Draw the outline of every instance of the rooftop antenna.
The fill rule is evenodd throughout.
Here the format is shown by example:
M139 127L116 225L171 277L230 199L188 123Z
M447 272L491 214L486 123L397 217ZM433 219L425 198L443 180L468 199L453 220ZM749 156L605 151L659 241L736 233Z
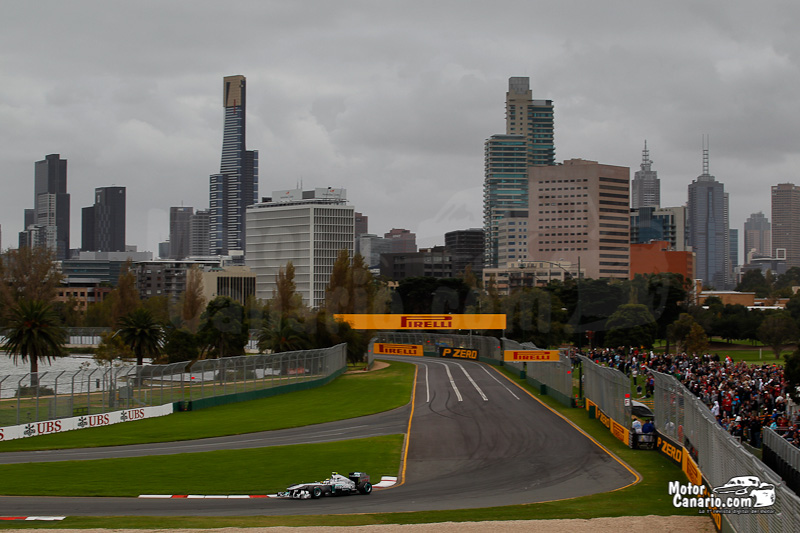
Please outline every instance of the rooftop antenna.
M702 137L703 151L703 175L709 175L709 135L705 133Z
M644 144L644 148L642 154L642 160L641 169L644 171L651 171L651 166L653 162L649 157L649 151L647 147L647 142L645 139Z

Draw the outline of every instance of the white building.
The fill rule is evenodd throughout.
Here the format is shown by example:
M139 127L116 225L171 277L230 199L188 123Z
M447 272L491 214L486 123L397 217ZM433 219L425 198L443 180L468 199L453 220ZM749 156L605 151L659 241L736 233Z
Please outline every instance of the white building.
M313 307L319 307L324 304L326 288L340 250L346 249L352 258L354 250L355 211L353 206L346 205L346 193L345 189L318 188L311 191L303 191L299 189L274 191L271 200L247 207L246 216L246 264L256 275L256 297L265 300L271 298L275 289L278 271L291 261L295 270L295 281L297 293L301 295L305 303Z

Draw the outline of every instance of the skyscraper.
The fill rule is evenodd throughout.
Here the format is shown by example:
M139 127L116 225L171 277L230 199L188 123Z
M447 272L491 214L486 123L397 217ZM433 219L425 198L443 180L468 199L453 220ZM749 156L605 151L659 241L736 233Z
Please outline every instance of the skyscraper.
M485 143L485 169L483 215L485 246L484 247L484 267L498 267L498 238L499 222L513 212L518 216L526 217L528 213L528 184L526 146L526 139L520 135L492 135Z
M657 172L651 169L652 161L649 157L649 151L647 148L647 143L645 140L640 170L634 173L634 178L632 182L631 207L635 209L643 207L660 207L660 181L657 176Z
M194 212L193 207L170 207L170 259L182 259L190 255L190 247L191 243L190 234L190 222Z
M528 171L530 192L528 255L530 262L545 261L561 265L565 260L573 266L580 264L583 275L592 278L613 278L628 279L630 260L630 168L571 158L560 165L530 167Z
M126 229L126 188L113 186L96 188L94 206L82 208L82 236L81 251L101 251L110 252L125 251Z
M771 257L779 257L777 249L785 249L786 264L787 268L800 267L800 187L790 183L784 183L771 187L772 223L772 248L775 252Z
M771 226L769 221L761 211L750 215L744 225L744 254L745 262L749 264L751 257L773 257L772 252Z
M724 190L724 185L709 174L709 162L708 147L703 148L703 173L688 186L688 207L687 218L689 229L689 243L696 255L695 264L695 273L704 285L720 290L729 290L732 277L729 248L730 244L728 228L728 197Z
M58 260L66 259L69 251L70 223L70 196L67 192L67 160L61 159L59 154L49 154L44 160L35 162L34 191L34 207L32 211L25 209L25 229L20 234L20 245L33 246L46 246L55 253Z
M231 250L245 250L245 217L246 207L256 203L258 184L258 152L246 150L246 79L242 75L225 77L223 85L223 105L225 112L224 130L220 173L210 175L210 246L212 254L226 254Z
M190 218L189 226L190 242L190 248L189 252L190 256L198 256L202 257L210 255L209 244L209 224L210 216L208 210L197 210Z
M506 135L520 135L525 136L527 160L528 165L555 165L554 128L554 108L552 100L534 100L529 85L529 77L510 77L506 96Z

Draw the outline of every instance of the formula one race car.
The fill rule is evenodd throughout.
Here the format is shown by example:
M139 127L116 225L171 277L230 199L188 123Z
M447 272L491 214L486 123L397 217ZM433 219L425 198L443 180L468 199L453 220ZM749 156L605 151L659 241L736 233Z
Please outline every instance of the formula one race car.
M296 499L316 499L328 494L333 495L362 494L367 495L372 492L372 486L370 482L370 476L361 472L352 472L346 477L333 472L330 477L321 482L303 483L298 484L288 487L286 492L279 493L278 496Z

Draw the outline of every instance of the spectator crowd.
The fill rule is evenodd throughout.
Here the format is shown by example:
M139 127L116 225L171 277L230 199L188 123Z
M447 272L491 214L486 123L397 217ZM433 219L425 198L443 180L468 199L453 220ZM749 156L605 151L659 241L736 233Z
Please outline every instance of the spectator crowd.
M585 351L584 355L599 363L615 368L630 376L645 396L652 396L654 389L654 379L650 371L655 371L673 375L691 392L706 404L721 426L735 436L755 447L761 447L762 428L767 425L794 445L800 447L800 410L792 413L783 374L783 367L775 364L749 364L742 362L734 362L729 356L722 359L717 355L656 354L652 352L630 348L596 349Z

